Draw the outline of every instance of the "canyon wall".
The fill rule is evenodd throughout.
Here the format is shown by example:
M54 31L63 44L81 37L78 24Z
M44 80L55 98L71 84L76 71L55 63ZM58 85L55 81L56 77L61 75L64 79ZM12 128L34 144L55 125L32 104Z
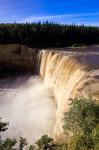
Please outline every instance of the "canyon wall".
M89 47L73 49L69 48L65 49L57 49L43 50L39 52L38 51L23 45L15 44L11 44L13 45L0 45L0 76L3 76L8 72L11 77L12 73L15 72L19 75L20 72L25 74L26 73L32 73L32 75L36 75L35 74L40 76L44 82L44 86L45 86L50 89L52 95L57 107L56 116L56 121L53 134L54 138L58 143L58 141L62 141L67 138L65 137L64 139L64 135L62 127L63 123L62 119L63 117L63 113L69 110L70 99L74 99L76 97L90 97L94 98L98 103L99 97L99 48Z
M23 45L17 44L8 44L6 45L0 45L0 76L5 76L7 74L12 75L10 74L15 73L19 75L19 73L28 73L37 74L37 66L34 64L37 64L37 51L35 49L31 48L28 47Z

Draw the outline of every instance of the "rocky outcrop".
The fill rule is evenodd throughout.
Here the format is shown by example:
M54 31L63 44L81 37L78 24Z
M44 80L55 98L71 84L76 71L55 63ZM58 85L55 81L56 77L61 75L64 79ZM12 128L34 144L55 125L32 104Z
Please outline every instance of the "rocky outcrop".
M38 69L37 64L38 64L37 61L37 52L36 50L23 45L15 44L10 44L6 45L0 45L0 75L2 76L8 74L15 73L19 74L20 73L30 73L28 72L35 74L33 73L37 73L37 67Z

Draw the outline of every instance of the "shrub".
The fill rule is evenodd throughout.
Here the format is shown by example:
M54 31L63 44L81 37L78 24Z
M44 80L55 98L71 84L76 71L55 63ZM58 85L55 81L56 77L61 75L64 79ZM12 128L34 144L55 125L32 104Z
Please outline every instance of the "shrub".
M99 130L99 116L98 118L99 110L99 105L95 103L96 102L90 99L76 99L72 101L71 100L70 110L68 112L64 113L64 124L63 128L65 133L69 135L70 139L69 140L68 146L68 150L98 150L99 146L99 133L98 128Z

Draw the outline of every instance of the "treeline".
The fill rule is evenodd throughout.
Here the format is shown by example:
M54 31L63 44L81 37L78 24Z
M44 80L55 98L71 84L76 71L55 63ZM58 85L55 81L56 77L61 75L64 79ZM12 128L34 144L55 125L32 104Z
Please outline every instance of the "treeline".
M53 23L49 23L47 22L42 24L40 23L30 23L20 24L16 23L12 24L0 24L0 44L15 44L17 43L27 45L31 47L60 47L71 46L74 44L87 44L85 45L94 44L99 44L99 27L93 27L89 26L87 27L83 25L81 26L76 26L75 24L71 25L62 25Z

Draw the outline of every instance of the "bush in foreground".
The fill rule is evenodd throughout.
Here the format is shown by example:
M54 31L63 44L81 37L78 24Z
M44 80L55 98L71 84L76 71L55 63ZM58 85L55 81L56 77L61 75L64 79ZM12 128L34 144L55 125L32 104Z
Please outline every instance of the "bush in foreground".
M64 113L64 126L63 124L64 133L69 135L69 142L66 144L64 143L60 145L55 144L54 140L47 135L43 135L34 145L31 145L29 146L25 138L20 137L19 141L15 140L17 139L13 139L7 138L6 140L2 140L2 138L0 138L0 150L41 150L99 150L99 116L98 118L99 112L99 105L94 102L93 100L89 99L77 99L73 100L70 106L70 108L68 112ZM7 129L8 123L4 122L1 121L1 118L0 121L0 133L3 132L5 132Z
M64 114L64 124L63 128L65 133L69 135L69 139L68 148L70 150L99 150L96 148L96 144L98 148L99 138L99 130L98 132L99 126L99 105L95 103L96 102L90 99L76 99L71 102L70 110Z

